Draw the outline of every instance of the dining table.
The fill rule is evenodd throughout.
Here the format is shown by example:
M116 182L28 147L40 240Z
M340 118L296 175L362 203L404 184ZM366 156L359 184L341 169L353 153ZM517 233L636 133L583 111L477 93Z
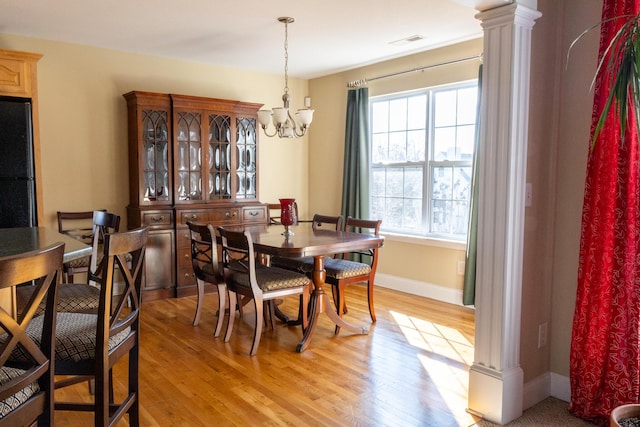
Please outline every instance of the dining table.
M65 244L63 260L64 263L91 255L92 250L91 246L58 231L44 227L19 227L15 228L0 228L0 257L15 255L22 253L45 248L55 243L61 242Z
M36 250L45 248L56 243L61 242L65 244L63 259L63 263L91 255L92 251L92 247L66 234L60 233L56 230L45 227L18 227L14 228L0 228L0 257L12 256ZM10 313L15 313L15 291L8 288L2 291L10 291L10 293L0 293L0 306Z
M324 289L326 274L324 266L325 257L336 254L382 247L384 242L384 237L363 233L329 230L314 230L311 223L300 223L289 228L293 235L284 235L284 228L279 225L271 225L267 227L246 227L252 237L255 252L270 256L295 258L304 257L314 257L314 270L312 276L314 287L309 303L309 324L296 348L296 352L303 352L308 346L313 335L320 315L325 312L331 321L341 328L357 334L368 334L368 327L353 325L347 322L332 308L331 299Z

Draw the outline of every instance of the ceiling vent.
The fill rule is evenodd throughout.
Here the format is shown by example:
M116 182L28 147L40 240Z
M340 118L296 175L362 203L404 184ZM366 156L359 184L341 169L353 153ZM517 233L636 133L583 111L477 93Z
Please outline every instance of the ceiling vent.
M395 46L401 46L414 42L421 40L424 38L422 35L414 35L402 39L390 42L388 43Z

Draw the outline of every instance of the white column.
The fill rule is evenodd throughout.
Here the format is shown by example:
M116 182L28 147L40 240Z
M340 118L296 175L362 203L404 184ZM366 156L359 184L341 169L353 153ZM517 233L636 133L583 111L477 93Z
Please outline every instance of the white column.
M469 374L469 411L482 416L489 421L500 424L507 423L522 415L523 374L519 364L523 243L527 144L528 130L531 31L535 21L541 14L537 11L515 3L479 13L476 17L481 21L484 32L483 74L480 135L478 159L479 170L478 255L477 261L475 358Z

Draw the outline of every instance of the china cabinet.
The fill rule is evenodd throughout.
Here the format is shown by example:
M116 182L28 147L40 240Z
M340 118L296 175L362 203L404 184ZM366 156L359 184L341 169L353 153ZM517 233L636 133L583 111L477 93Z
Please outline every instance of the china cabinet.
M262 225L268 222L267 207L258 201L258 142L256 133L257 111L262 105L237 101L179 95L133 91L124 95L128 105L129 145L130 201L128 208L128 227L133 228L144 224L151 226L146 258L146 270L145 299L152 299L193 295L196 291L196 283L191 264L187 221L220 225ZM212 287L206 291L216 290Z

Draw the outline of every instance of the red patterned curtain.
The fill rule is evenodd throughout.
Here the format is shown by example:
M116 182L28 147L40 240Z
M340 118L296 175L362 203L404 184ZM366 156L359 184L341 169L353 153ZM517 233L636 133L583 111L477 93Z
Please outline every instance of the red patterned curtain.
M571 399L569 410L575 415L601 425L608 425L608 416L614 407L627 403L637 403L640 398L640 358L639 354L640 286L640 186L638 180L638 141L633 118L622 129L615 123L613 106L607 120L588 157L587 174L583 209L576 304L573 323L570 362ZM607 46L625 19L614 19L626 15L636 15L640 9L640 0L604 0L603 7L600 43L600 57L604 56ZM610 76L601 72L596 81L592 123L592 134L609 93Z

